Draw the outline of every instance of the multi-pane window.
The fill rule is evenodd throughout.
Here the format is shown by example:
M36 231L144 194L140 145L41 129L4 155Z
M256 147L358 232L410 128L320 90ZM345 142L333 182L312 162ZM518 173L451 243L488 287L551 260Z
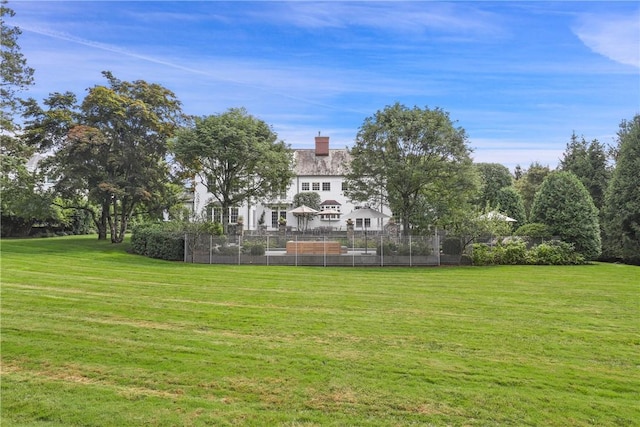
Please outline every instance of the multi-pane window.
M315 191L320 191L320 183L318 182L313 182L312 185L312 190Z
M286 217L287 213L286 210L280 210L280 211L276 208L274 208L271 213L271 225L274 229L279 227L279 219L283 217L286 221Z
M365 228L370 228L371 226L371 219L369 218L357 218L356 221L356 228ZM363 221L364 219L364 223Z
M238 208L230 208L229 211L229 223L235 224L238 220L239 212Z
M348 188L348 187L347 183L343 181L341 185L341 187L342 191L346 191Z
M211 211L211 220L216 222L223 223L223 209L218 206L214 206ZM231 207L228 211L228 215L227 220L229 224L233 224L237 223L238 218L239 214L239 209L236 207Z
M300 185L302 185L301 189L303 190L301 191L309 191L310 189L310 187L309 182L304 182Z
M331 183L329 182L323 182L322 185L322 191L330 191L331 189Z
M340 218L338 212L340 212L340 205L322 205L321 208L321 212L320 216L321 220L339 220ZM328 211L335 212L337 213L327 213L323 214L323 212L330 212Z

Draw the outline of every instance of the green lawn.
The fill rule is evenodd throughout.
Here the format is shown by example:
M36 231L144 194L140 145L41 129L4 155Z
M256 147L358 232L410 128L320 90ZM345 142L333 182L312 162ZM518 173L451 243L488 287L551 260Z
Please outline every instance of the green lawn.
M508 425L583 426L638 425L640 378L640 268L602 264L569 267L359 268L215 266L163 262L127 254L124 249L86 236L35 240L2 240L1 280L2 426L25 425L45 426L334 425Z

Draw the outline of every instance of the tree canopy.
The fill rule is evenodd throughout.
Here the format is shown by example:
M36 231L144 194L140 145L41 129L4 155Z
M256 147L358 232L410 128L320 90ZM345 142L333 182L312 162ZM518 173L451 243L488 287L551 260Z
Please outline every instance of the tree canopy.
M397 103L365 119L357 135L355 144L350 151L352 159L347 178L347 195L357 201L388 205L396 216L402 220L403 234L408 235L412 223L420 224L428 214L435 220L443 216L445 211L460 202L459 197L476 186L472 178L470 151L464 129L455 126L446 112L438 108L434 109L409 108Z
M515 182L515 186L522 197L526 214L528 219L531 219L531 209L536 195L547 175L551 172L550 168L537 162L532 162L527 170L518 172L519 178Z
M577 177L569 172L553 172L546 177L539 191L536 195L532 208L530 221L542 223L548 226L553 235L559 236L562 241L574 244L575 250L583 255L587 259L595 259L601 254L601 240L598 216L598 212L587 190Z
M508 168L502 164L494 163L475 163L474 167L477 171L480 178L480 189L477 203L480 209L489 208L497 208L498 199L498 194L502 188L511 186L513 182L513 178Z
M294 195L293 200L294 207L300 206L304 205L315 210L320 210L321 196L316 192L301 192ZM307 231L309 221L314 218L318 214L312 213L304 213L302 214L298 214L296 215L298 222L298 228Z
M566 171L571 172L576 175L588 190L597 208L602 209L604 202L604 197L610 176L610 172L607 163L607 155L605 146L595 139L588 143L583 136L580 140L575 133L573 133L560 162L560 169Z
M105 239L108 228L113 243L121 243L129 221L136 208L141 205L155 204L167 190L169 171L165 157L167 153L167 141L174 133L183 120L180 102L171 91L157 84L151 84L141 80L130 82L118 80L109 72L103 72L109 86L97 85L89 89L81 105L77 107L75 95L68 93L51 95L45 102L47 110L42 109L32 100L28 113L30 120L26 128L25 136L31 144L36 144L41 151L53 150L54 154L47 163L49 170L57 179L55 187L60 193L83 204L83 208L91 212L100 237ZM97 206L99 210L93 211L90 204Z
M497 194L496 197L495 207L502 213L516 220L516 226L523 226L527 221L523 200L520 194L515 188L514 186L508 186L500 189Z
M6 6L7 0L1 0L0 5L0 53L1 57L0 78L0 124L3 136L15 132L15 123L14 116L20 108L21 102L20 93L33 84L34 69L28 66L26 59L21 51L18 41L21 32L20 28L8 25L6 18L15 16L15 12L10 8Z
M8 25L8 18L15 17L15 12L5 5L8 3L4 0L0 2L0 54L1 58L0 77L0 196L1 236L27 236L36 222L60 225L64 222L62 212L53 205L54 195L44 189L44 175L34 163L33 168L28 168L28 162L35 152L34 148L27 145L20 137L21 127L16 118L23 112L25 102L22 95L34 82L34 69L27 65L27 61L20 48L18 41L21 32L20 28Z
M197 118L193 126L182 129L172 143L172 150L176 159L182 167L185 174L191 176L199 176L209 192L222 209L224 226L228 223L228 209L250 200L262 200L285 192L293 176L293 158L291 150L283 141L279 141L277 135L268 124L251 115L243 108L232 108L221 114Z
M638 175L640 168L640 115L636 115L631 121L623 121L620 126L618 137L619 141L616 165L606 196L603 216L606 254L608 256L621 258L626 262L640 265L640 179Z

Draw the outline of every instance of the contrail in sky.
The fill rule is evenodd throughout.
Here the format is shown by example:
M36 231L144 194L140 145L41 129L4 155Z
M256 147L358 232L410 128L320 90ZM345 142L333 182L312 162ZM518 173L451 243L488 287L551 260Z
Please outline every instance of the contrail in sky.
M26 26L20 26L21 30L60 40L71 42L92 48L98 49L153 63L180 70L193 74L197 74L218 80L224 82L256 89L261 91L293 100L333 110L350 112L363 114L362 111L340 108L329 104L321 103L279 92L257 85L243 81L221 77L208 72L167 61L150 56L137 53L115 46L82 38L58 31L39 29Z

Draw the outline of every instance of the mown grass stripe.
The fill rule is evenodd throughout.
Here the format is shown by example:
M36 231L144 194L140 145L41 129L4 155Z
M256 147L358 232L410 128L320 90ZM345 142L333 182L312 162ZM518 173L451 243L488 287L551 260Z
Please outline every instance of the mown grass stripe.
M3 240L1 294L2 425L363 425L633 425L640 415L637 399L639 376L638 299L640 284L637 267L601 264L574 267L342 268L189 265L156 261L127 254L121 246L94 241L92 236L38 240Z

